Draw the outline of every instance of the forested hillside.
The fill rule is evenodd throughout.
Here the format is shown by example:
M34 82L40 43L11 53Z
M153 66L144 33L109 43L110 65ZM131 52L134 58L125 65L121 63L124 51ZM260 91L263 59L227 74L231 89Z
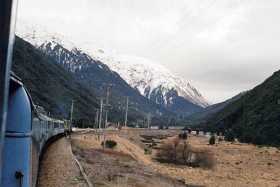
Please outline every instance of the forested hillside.
M242 142L251 142L257 144L280 145L280 71L277 71L269 78L261 84L245 94L241 98L227 106L208 121L206 125L208 129L224 131L233 133L236 138L237 138Z

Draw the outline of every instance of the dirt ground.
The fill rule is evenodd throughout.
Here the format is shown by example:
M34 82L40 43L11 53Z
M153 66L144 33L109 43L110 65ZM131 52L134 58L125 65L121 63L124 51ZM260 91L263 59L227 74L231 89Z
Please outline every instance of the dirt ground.
M151 155L144 154L144 150L148 143L142 139L153 137L155 144L160 144L164 141L173 136L177 136L180 131L140 130L132 130L112 131L106 133L106 139L114 139L118 144L114 150L103 150L100 144L103 139L102 135L98 140L98 135L91 133L76 135L73 136L73 148L84 166L86 171L93 182L98 186L153 186L157 187L166 186L182 186L182 182L188 185L183 186L203 186L254 187L276 187L280 186L280 150L270 147L258 147L253 145L236 143L220 142L213 146L208 145L208 137L202 136L191 136L188 140L190 144L194 147L211 151L214 155L216 161L216 165L214 169L205 169L159 163L153 159L156 148Z
M280 186L280 150L270 147L258 147L253 145L236 143L220 142L213 146L208 145L209 137L201 136L190 136L189 143L195 148L208 150L213 153L216 161L216 166L213 170L209 170L197 168L185 167L180 167L169 164L155 164L155 169L160 172L167 174L172 177L184 178L186 182L198 185L211 186L221 186L244 187L250 186L254 187L259 186L269 186L273 187ZM137 137L137 134L150 134L156 137L158 132L157 131L143 132L139 132L131 130L133 132L127 133L127 138L130 139Z
M66 138L61 138L50 145L45 153L41 163L41 169L39 173L38 183L37 187L88 187L80 174L79 169L74 161L70 143Z
M178 181L154 171L149 164L152 163L148 160L138 158L139 150L143 156L143 150L136 145L130 144L128 140L121 138L117 135L110 134L105 139L112 139L118 142L117 148L113 150L109 149L103 149L101 145L102 138L98 139L98 135L88 134L72 135L72 145L74 153L80 161L92 183L97 187L101 186L116 187L154 187L158 186L167 187L185 187L186 185L182 182Z

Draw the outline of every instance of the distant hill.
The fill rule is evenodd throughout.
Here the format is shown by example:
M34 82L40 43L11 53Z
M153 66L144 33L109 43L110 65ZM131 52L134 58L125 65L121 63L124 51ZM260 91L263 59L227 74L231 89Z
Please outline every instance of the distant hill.
M245 94L242 97L226 106L223 110L220 111L205 123L208 129L223 131L227 131L231 130L235 135L241 142L251 142L256 144L275 145L280 145L280 71L277 71L270 77L261 84Z
M200 112L195 113L189 116L186 120L187 120L189 124L196 125L202 124L207 122L207 120L208 120L216 114L222 110L231 103L241 98L246 92L243 92L225 101L220 103L214 104L205 108Z

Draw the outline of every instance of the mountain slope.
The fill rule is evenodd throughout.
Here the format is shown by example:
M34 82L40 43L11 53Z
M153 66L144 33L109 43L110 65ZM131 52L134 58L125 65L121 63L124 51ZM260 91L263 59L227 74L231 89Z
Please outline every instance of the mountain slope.
M188 82L181 78L173 75L172 73L161 65L155 64L148 60L143 58L127 56L116 56L109 58L103 57L99 58L106 64L114 71L120 74L121 77L128 82L128 84L137 89L142 95L172 111L173 111L189 115L190 114L199 111L203 108L210 105L205 98L192 86Z
M192 115L187 118L188 123L192 125L197 125L205 123L208 120L213 116L222 110L227 106L233 102L241 98L246 92L243 92L223 102L215 104L205 108L203 111L196 113Z
M93 59L88 55L81 50L74 48L70 51L64 48L60 43L56 43L55 41L51 41L42 44L39 48L40 50L49 56L54 59L66 69L70 72L73 72L75 76L78 80L89 88L94 88L99 96L105 96L105 90L106 86L110 85L112 86L111 93L112 97L110 102L115 106L120 105L119 102L124 102L126 96L129 96L131 105L133 103L134 107L138 107L139 110L143 110L145 112L149 112L155 115L157 111L165 113L167 112L164 109L145 98L141 95L134 89L129 86L118 74L110 70L108 66L99 61Z
M35 103L45 108L53 116L61 118L69 118L69 113L72 100L73 98L75 102L74 119L92 119L93 113L99 106L95 95L92 90L87 89L75 80L74 76L63 69L62 67L55 63L30 44L17 37L15 44L12 70L20 77L30 93Z
M258 144L276 145L280 146L280 71L278 71L261 84L245 94L241 98L227 106L208 121L208 128L223 131L232 130L235 135L240 141L245 142L250 142Z

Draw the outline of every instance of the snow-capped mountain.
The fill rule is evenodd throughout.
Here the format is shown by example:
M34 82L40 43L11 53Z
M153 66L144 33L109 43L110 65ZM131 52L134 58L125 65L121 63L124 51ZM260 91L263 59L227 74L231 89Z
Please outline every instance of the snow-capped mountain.
M60 44L66 48L66 49L71 51L73 49L77 48L77 45L72 42L65 36L58 33L54 33L50 32L42 26L37 25L33 25L20 20L20 21L17 25L16 30L16 34L20 37L31 43L33 45L38 48L40 46L45 43L51 43L54 48L56 44Z
M122 108L125 103L126 96L129 96L130 106L130 111L129 118L133 118L138 115L146 115L146 113L150 113L156 118L162 115L167 118L175 114L156 104L140 94L138 91L133 88L114 71L113 71L105 64L98 60L98 58L94 58L85 51L70 42L61 39L58 34L52 34L41 32L42 28L30 28L28 29L23 29L17 30L17 35L27 41L38 49L50 59L50 62L57 63L64 67L67 71L72 72L76 80L86 87L94 90L96 94L100 97L104 96L106 90L105 89L106 85L113 85L112 91L110 97L110 104L112 104L114 110L122 110ZM99 54L104 53L100 50L95 51ZM119 116L118 117L121 121L123 119Z
M102 61L110 67L114 71L118 72L122 78L128 82L131 86L135 88L144 96L155 101L156 103L161 104L168 106L174 103L173 98L179 96L194 104L203 107L209 106L209 104L205 98L201 95L197 89L190 85L190 83L180 77L174 75L167 69L161 65L153 63L153 62L144 58L128 56L116 56L115 59L103 59Z
M64 66L68 70L77 74L80 80L92 80L88 82L91 85L94 81L98 80L97 85L101 86L99 82L105 81L114 82L114 80L105 80L109 77L105 74L112 74L111 79L116 79L116 73L129 85L136 90L143 96L156 103L173 112L178 112L187 115L196 112L209 105L205 98L192 86L188 82L181 78L174 75L168 70L162 66L154 63L144 58L128 56L118 55L106 52L100 49L87 49L85 50L78 47L79 45L70 42L63 36L59 34L52 34L39 27L34 28L22 24L17 30L18 35L32 44L49 56L56 60L56 62ZM126 88L120 79L116 84L120 83ZM89 69L94 72L89 73ZM100 75L102 77L96 77L96 75ZM122 90L120 86L120 93Z

